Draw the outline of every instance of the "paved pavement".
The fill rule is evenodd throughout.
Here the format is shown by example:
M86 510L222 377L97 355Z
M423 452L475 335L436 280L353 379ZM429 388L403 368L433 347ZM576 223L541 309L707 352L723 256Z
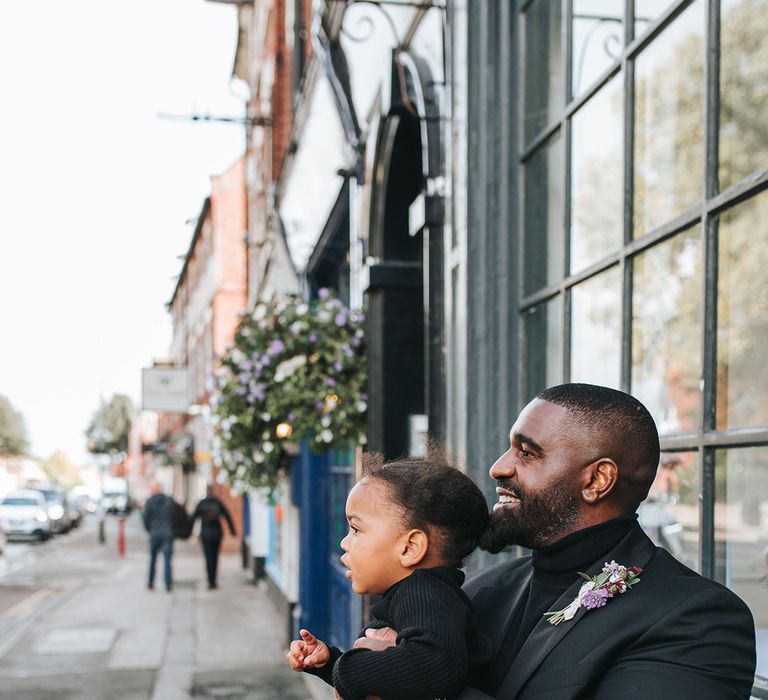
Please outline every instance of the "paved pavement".
M137 515L126 522L127 550L123 559L116 554L116 519L107 520L107 544L99 544L95 520L87 521L81 529L47 543L12 544L0 559L0 698L19 700L109 699L114 700L180 700L188 698L219 698L253 700L323 700L333 696L321 681L292 672L285 662L284 621L278 616L262 585L250 583L237 555L221 555L219 590L207 591L202 554L196 541L177 543L174 561L175 588L170 594L157 584L155 592L146 590L146 542Z

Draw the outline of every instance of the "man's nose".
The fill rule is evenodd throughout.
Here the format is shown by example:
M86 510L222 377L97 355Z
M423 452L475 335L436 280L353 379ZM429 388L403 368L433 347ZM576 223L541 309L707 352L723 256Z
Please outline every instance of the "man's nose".
M510 448L496 460L489 470L490 476L495 479L508 478L515 474L515 463L513 450Z

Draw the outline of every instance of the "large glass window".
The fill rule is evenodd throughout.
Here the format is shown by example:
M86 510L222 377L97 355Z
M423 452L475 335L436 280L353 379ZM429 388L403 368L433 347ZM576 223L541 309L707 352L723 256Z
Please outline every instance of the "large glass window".
M611 80L601 91L576 113L571 122L571 247L570 272L578 272L619 249L623 239L623 164L622 139L623 122L622 78L620 74Z
M702 247L700 227L697 226L636 256L633 262L634 277L632 307L632 365L631 392L644 403L654 417L661 435L698 430L701 406L699 384L701 379Z
M518 158L523 229L519 312L522 345L519 390L521 405L546 386L565 381L595 382L631 392L649 408L659 428L663 455L648 501L640 507L640 520L651 537L685 564L732 587L750 605L758 626L759 671L768 687L768 562L768 363L763 359L768 340L768 90L768 0L635 0L631 27L623 11L631 4L598 0L520 0L518 7L525 46L518 76L524 125Z
M720 218L719 231L719 254L717 360L717 428L740 428L764 426L768 423L768 366L764 356L768 342L768 191L731 209Z
M655 228L701 201L703 195L704 161L704 89L705 29L703 0L697 0L642 52L635 63L634 202L634 235L639 236Z
M766 603L766 553L768 549L768 446L735 449L718 450L716 462L715 523L715 578L732 589L749 605L754 616L757 630L758 674L768 675L768 607Z
M719 178L721 190L726 188L765 166L768 156L768 133L766 125L766 115L768 111L768 52L768 3L754 0L722 0L721 9L719 144Z
M563 150L561 138L558 134L546 144L540 147L529 160L525 168L525 264L524 275L526 292L532 292L562 278L564 265L563 172Z
M621 291L619 268L615 267L574 287L571 293L571 325L572 329L570 381L600 384L616 388L620 387L620 367L621 349L620 345Z

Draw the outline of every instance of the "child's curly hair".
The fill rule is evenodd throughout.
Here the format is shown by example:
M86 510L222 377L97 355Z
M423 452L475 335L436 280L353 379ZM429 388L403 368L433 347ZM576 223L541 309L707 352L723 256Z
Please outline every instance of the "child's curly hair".
M427 459L404 459L384 463L374 458L365 461L363 479L384 483L393 504L400 510L399 516L405 527L424 530L446 566L459 567L477 546L478 540L487 525L489 513L485 497L471 478L445 460Z

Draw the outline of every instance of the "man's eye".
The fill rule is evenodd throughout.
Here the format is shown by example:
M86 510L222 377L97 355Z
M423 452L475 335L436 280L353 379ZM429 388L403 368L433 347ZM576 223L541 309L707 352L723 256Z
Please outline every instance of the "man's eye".
M529 451L521 449L520 451L519 451L522 458L527 459L533 456Z

